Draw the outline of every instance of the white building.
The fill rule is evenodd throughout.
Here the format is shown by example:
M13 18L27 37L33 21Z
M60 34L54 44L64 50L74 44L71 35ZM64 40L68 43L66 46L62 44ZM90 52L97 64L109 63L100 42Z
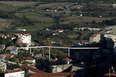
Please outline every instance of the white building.
M19 36L17 42L17 44L21 45L25 45L30 46L31 44L31 35L29 34L26 34Z
M26 29L17 29L17 31L26 31Z
M26 62L30 63L27 65L31 66L34 66L36 62L34 58L28 57L26 60Z
M90 36L89 40L90 43L96 42L100 42L101 38L101 34L99 33L94 34L91 38Z
M0 62L0 71L1 69L4 73L6 70L6 63L5 63L1 61Z
M24 74L25 76L25 72L23 70L19 69L17 70L15 70L9 71L5 73L5 77L25 77Z

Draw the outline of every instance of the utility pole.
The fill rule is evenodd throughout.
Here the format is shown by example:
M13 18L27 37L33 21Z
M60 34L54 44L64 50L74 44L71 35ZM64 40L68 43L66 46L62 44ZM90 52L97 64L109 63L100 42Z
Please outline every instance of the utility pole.
M49 46L49 61L51 61L51 51Z

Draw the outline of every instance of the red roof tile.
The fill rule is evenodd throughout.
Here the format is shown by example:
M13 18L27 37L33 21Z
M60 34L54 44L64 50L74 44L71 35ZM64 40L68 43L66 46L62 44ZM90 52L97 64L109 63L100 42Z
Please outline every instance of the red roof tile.
M64 29L56 29L56 31L62 31Z
M30 34L26 34L23 36L30 36Z
M27 61L23 60L20 62L23 63Z
M59 59L55 60L52 60L50 61L55 62L59 60Z
M17 72L24 71L22 69L18 69L18 70L7 71L6 73L10 73Z
M96 35L100 35L100 33L96 33Z
M115 76L116 77L116 74L111 73L107 73L103 76L110 76L108 75L112 76Z
M44 43L47 41L44 40L40 42Z
M29 45L26 43L17 43L20 45Z
M25 60L36 60L33 58L29 57Z
M5 34L0 34L0 37L3 37L4 35Z
M32 74L28 77L74 77L75 73L33 73L35 74Z
M93 38L97 36L92 36Z
M72 59L70 59L67 57L62 60L67 61L72 61Z
M45 53L45 50L42 50L43 53Z
M49 50L47 50L45 51L49 53Z
M45 72L35 68L30 67L26 65L23 65L20 67L25 68L34 72L39 73L47 73Z
M10 54L4 54L7 58L13 56Z
M53 46L51 44L47 44L47 46Z

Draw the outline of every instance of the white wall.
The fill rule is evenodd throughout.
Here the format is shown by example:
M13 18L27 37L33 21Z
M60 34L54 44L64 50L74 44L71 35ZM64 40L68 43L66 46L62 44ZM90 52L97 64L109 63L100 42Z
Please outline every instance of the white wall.
M6 72L5 77L24 77L24 71L19 71L19 72L7 73Z

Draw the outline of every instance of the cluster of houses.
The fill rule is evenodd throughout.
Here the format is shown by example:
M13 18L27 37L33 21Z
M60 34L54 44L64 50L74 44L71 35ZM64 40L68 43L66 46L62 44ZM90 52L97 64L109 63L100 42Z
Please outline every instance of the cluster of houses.
M101 30L97 31L94 35L93 33L93 37L92 35L89 39L90 44L91 43L96 42L97 43L101 41L104 37L107 38L112 39L112 40L114 43L114 48L116 45L116 34L111 31L114 29L110 28L109 29Z
M4 71L4 77L25 77L25 73L27 73L23 70L24 68L28 69L28 71L29 77L78 77L78 76L75 72L78 70L83 70L87 68L89 66L91 66L93 61L96 61L96 59L101 58L103 56L102 53L106 54L106 51L111 53L113 49L105 47L107 48L94 47L94 46L92 47L88 46L90 47L85 46L85 44L94 43L99 43L104 37L112 39L114 42L116 47L116 36L114 33L113 35L112 29L101 30L100 28L78 28L78 30L82 30L82 31L86 29L91 30L93 30L98 31L90 37L89 42L85 40L80 40L79 42L81 43L76 44L76 47L83 46L88 49L84 49L80 47L80 49L76 50L71 50L70 57L75 58L73 59L77 61L75 63L71 63L73 62L72 59L71 59L67 57L60 59L62 58L58 58L52 59L47 63L46 61L46 66L50 67L49 68L49 73L38 69L35 67L36 61L37 60L31 57L24 57L24 59L20 61L17 58L15 62L12 63L19 63L21 67L13 70L7 71L7 67L6 63L4 63L5 58L11 58L18 54L18 48L15 46L9 46L4 50L6 51L10 51L10 54L4 54L0 55L0 70ZM30 34L26 34L16 33L15 36L11 37L11 40L17 39L16 42L19 46L26 46L27 48L26 50L28 50L28 47L31 45L31 36ZM2 38L6 38L10 37L10 35L4 36L6 35L0 34L1 39ZM63 29L58 29L54 32L60 33L64 31ZM41 52L45 53L49 53L49 50L44 50ZM106 65L102 66L103 61L100 65L99 65L101 68L105 66ZM43 43L47 42L44 40L40 42ZM51 43L56 43L56 41L51 41ZM47 46L52 46L51 44L47 44ZM105 61L104 62L108 63L109 62ZM95 49L96 48L98 49ZM108 55L109 57L109 54ZM109 61L109 58L108 59ZM80 62L77 62L78 61Z

